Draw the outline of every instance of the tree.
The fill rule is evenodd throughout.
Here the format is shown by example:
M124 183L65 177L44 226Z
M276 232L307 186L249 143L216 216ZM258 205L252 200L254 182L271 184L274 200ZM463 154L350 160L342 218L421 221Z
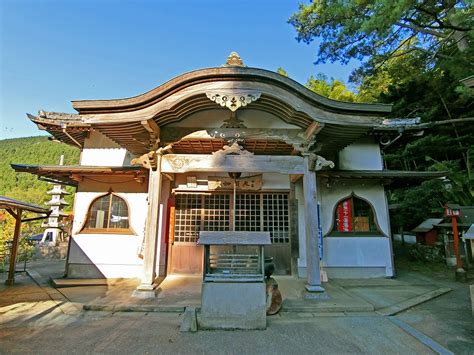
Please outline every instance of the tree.
M307 80L306 87L309 89L323 96L336 100L340 101L353 102L357 102L358 98L356 94L349 90L344 83L340 81L333 78L329 80L327 76L323 74L319 73L316 77L312 76Z
M423 1L407 0L316 0L309 5L301 4L298 11L288 20L298 32L297 40L309 43L316 38L320 39L317 63L321 63L338 61L345 64L352 59L360 60L363 64L362 69L355 73L354 81L365 74L377 69L390 58L399 57L415 52L423 56L427 66L431 65L433 61L442 58L449 59L461 51L465 55L456 59L472 68L472 42L474 38L474 11L471 1L455 0L427 0Z
M344 64L353 59L361 61L362 65L352 73L350 80L359 85L356 100L363 102L379 102L393 104L391 118L408 117L420 117L422 123L431 125L420 139L405 139L408 135L404 132L399 140L384 151L386 167L393 170L445 170L450 181L433 180L414 187L392 189L389 194L389 203L400 206L391 214L394 227L412 228L426 218L438 216L442 213L441 206L448 202L470 205L474 204L474 182L472 164L474 157L474 133L471 122L460 122L462 118L474 117L474 102L472 94L463 89L460 80L473 74L474 42L474 17L472 1L452 0L376 0L317 0L308 5L300 5L299 11L288 20L298 31L298 40L309 43L316 38L320 39L317 63L338 61ZM328 86L319 80L313 88L328 97ZM443 121L457 119L457 123L439 124Z

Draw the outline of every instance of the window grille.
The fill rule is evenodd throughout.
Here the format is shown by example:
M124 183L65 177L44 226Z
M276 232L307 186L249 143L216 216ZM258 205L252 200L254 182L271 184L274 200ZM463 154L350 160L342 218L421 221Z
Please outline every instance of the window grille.
M213 194L204 196L204 220L203 231L230 231L230 196L227 194Z
M202 195L184 194L176 195L175 210L175 242L196 242L197 238L197 234L200 229L202 202Z
M238 194L236 200L236 206L235 231L261 231L261 194Z
M269 231L271 235L272 244L289 243L289 214L288 195L280 193L265 193L263 196L263 231Z
M188 243L197 242L198 231L227 231L232 230L231 219L233 196L229 193L218 193L209 195L191 194L180 194L176 195L175 216L174 241L180 243ZM235 203L235 231L266 231L270 232L272 244L280 244L289 243L289 206L287 193L238 193Z

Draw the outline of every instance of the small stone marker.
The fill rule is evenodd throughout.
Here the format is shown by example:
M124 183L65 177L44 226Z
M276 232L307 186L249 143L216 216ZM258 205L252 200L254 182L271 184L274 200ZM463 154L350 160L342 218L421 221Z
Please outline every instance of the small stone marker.
M195 307L186 307L180 327L180 331L183 332L197 332L198 328L197 324L196 309Z

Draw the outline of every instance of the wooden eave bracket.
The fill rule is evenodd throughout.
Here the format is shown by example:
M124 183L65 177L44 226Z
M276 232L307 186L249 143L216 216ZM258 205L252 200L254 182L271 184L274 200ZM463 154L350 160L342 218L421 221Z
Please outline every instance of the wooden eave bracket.
M140 165L147 169L154 170L156 170L157 166L157 152L155 151L151 151L149 152L144 154L137 158L132 159L131 164L134 165Z
M324 123L316 121L314 121L309 125L305 131L297 135L305 142L297 146L297 145L293 144L296 150L297 150L304 153L308 152L312 146L316 143L316 137L324 127L325 125Z
M304 133L302 138L309 142L313 140L318 133L324 128L325 124L317 121L315 121L309 125Z
M150 146L153 151L159 147L161 130L160 128L154 119L146 119L148 120L143 120L142 119L141 124L149 134Z

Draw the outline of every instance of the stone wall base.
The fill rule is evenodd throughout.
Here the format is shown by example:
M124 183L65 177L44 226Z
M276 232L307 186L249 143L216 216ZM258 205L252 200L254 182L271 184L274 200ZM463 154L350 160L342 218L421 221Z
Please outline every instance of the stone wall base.
M56 246L42 245L38 245L34 256L35 259L65 259L67 256L68 242L61 242Z

